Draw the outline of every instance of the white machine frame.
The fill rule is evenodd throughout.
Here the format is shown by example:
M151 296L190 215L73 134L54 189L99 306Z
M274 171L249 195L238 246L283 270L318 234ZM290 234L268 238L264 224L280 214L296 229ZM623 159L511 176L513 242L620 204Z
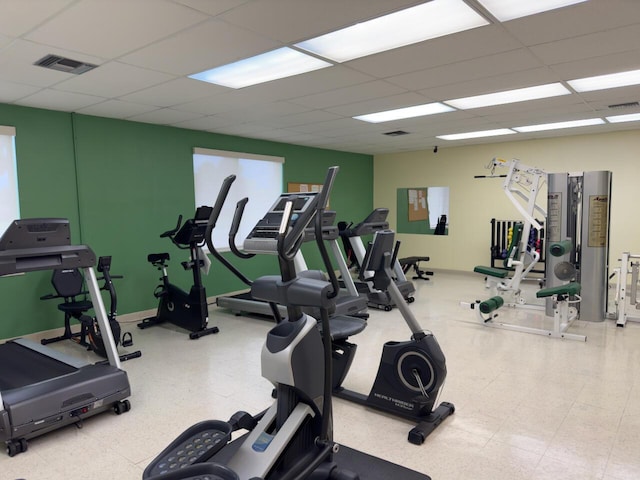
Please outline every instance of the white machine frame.
M487 274L486 281L492 296L502 297L506 306L534 309L544 311L546 306L528 304L522 295L520 285L540 258L540 254L530 248L528 244L531 228L541 231L542 225L533 217L537 213L546 218L548 212L536 202L538 194L547 181L547 172L541 169L523 164L517 159L506 160L495 158L485 167L492 171L489 177L494 176L496 167L508 167L509 171L503 183L502 187L506 195L524 219L523 226L516 253L511 253L512 257L507 259L507 266L515 268L513 274L509 280ZM467 306L475 310L479 319L485 326L546 336L553 338L561 338L586 342L586 336L566 332L578 315L578 310L574 305L581 301L579 294L571 297L563 294L550 296L553 303L553 328L549 329L530 327L495 321L498 316L494 311L483 314L480 309L480 303L461 302L461 306ZM532 261L526 265L525 260L526 255L530 256Z
M633 314L628 311L631 307L635 307L636 310L640 310L640 304L637 299L640 262L640 254L633 254L629 252L623 252L620 261L620 266L614 269L613 275L617 276L616 287L615 304L616 310L612 317L616 320L616 325L620 327L624 327L627 321L631 321L640 322L640 312ZM627 280L630 273L631 279L629 301L627 301Z
M493 295L512 295L507 303L514 305L526 305L526 300L521 295L520 285L534 267L540 258L540 254L527 246L531 228L541 231L542 226L533 215L537 212L546 218L547 212L536 201L539 192L545 184L547 173L539 168L522 164L518 159L506 160L494 158L487 166L491 171L493 177L496 167L508 167L509 171L503 183L502 187L507 197L524 218L523 227L519 243L511 257L507 259L507 266L514 269L513 275L507 279L487 276L487 285ZM527 264L526 259L528 254L532 260ZM514 257L517 250L517 258Z

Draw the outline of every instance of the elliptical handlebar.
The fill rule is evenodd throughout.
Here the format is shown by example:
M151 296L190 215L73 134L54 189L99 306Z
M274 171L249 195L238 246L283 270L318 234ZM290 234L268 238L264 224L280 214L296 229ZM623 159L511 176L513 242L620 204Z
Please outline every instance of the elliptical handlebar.
M224 179L208 221L205 236L205 242L210 253L221 263L246 285L251 286L253 282L248 278L224 257L218 252L213 243L212 234L231 187L236 178L236 175L230 175Z
M236 245L235 240L244 211L245 207L249 200L248 197L244 197L244 198L237 202L235 211L229 234L229 246L232 252L237 256L244 259L254 258L255 254L245 253L241 251Z

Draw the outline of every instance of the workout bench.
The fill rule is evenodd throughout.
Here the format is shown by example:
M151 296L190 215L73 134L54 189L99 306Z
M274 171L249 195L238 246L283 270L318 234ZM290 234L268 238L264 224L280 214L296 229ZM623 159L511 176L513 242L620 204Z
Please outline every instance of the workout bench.
M565 333L577 316L577 308L570 306L581 301L580 295L581 285L575 281L563 285L541 289L536 292L536 298L543 298L551 297L554 302L554 324L552 329L542 329L503 323L494 321L497 316L494 312L504 305L504 299L500 296L495 296L482 302L478 301L470 307L476 310L478 316L485 325L493 327L559 338L582 341L586 341L586 335Z
M398 259L404 273L406 274L412 267L416 275L411 278L416 279L429 280L428 276L433 276L433 271L422 270L419 265L420 262L426 262L430 260L430 257L422 256L413 256L400 259Z

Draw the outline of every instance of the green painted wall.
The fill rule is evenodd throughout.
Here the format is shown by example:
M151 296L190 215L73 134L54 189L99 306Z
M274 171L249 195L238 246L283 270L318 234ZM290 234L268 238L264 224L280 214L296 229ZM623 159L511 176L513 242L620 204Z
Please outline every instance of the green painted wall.
M340 165L340 171L331 198L331 207L339 212L339 219L360 219L370 212L373 204L373 158L369 155L333 151L176 128L0 104L0 124L15 126L21 210L22 217L53 216L69 218L72 223L73 241L89 244L98 255L113 255L112 273L126 276L117 282L119 314L151 309L157 304L152 294L160 274L146 261L147 253L167 251L173 256L169 275L173 282L188 289L192 278L179 264L186 254L158 235L175 225L178 215L191 216L194 211L192 148L199 147L286 157L283 184L290 182L321 183L330 165ZM17 277L0 278L0 299L3 305L3 320L0 324L0 339L61 327L63 315L56 310L55 301L43 302L38 297L51 291L48 272L39 272ZM211 273L203 279L209 296L240 289L245 287L220 265L214 263ZM229 256L250 278L278 271L274 257L258 257L245 261ZM309 266L319 266L317 254L305 246ZM217 193L212 191L212 204Z

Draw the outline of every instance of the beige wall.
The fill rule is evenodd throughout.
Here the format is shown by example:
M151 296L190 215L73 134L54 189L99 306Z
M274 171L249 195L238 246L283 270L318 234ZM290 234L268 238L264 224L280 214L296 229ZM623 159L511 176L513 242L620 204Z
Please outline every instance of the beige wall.
M640 254L640 130L593 135L586 135L448 148L441 146L438 153L426 151L379 155L374 156L374 206L390 208L389 220L392 228L396 228L396 189L409 187L450 186L450 215L448 236L398 234L398 239L402 241L400 256L419 255L431 256L429 267L465 271L472 271L475 265L488 265L490 261L490 218L515 219L521 218L502 190L502 179L473 179L474 175L489 174L484 168L493 157L506 159L517 158L524 164L541 168L548 172L569 172L607 170L613 171L610 232L610 264L615 266L621 252L626 251ZM537 198L546 209L546 190ZM507 173L505 167L495 173Z

